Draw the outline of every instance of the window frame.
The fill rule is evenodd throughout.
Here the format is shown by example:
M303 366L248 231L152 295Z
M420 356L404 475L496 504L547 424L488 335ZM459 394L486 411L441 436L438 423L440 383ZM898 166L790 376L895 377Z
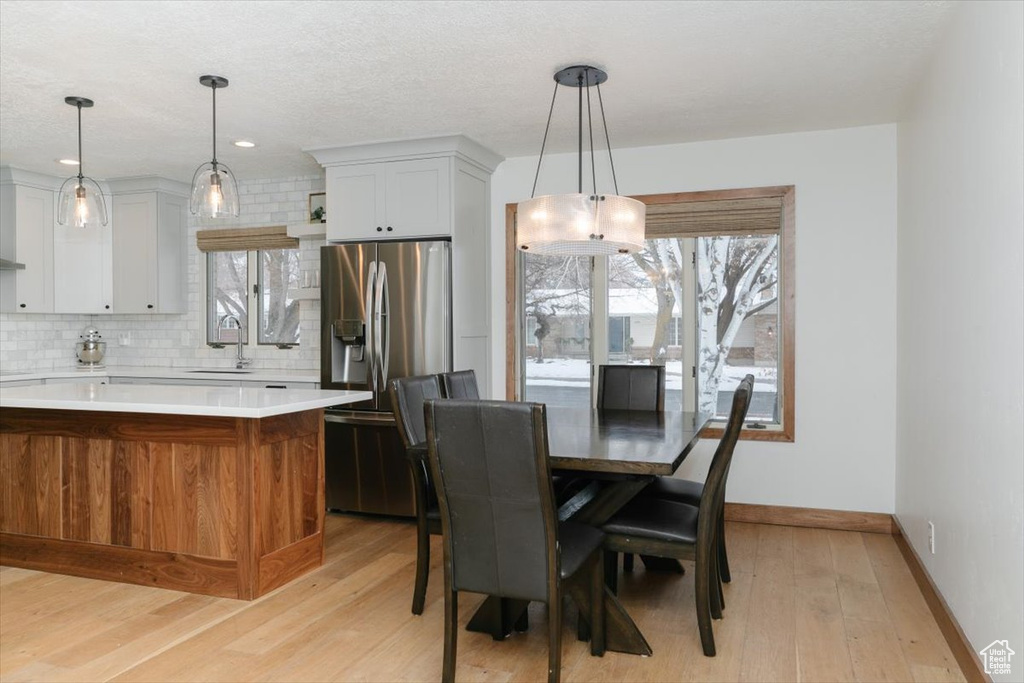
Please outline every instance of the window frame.
M782 413L781 428L771 430L743 429L739 437L744 440L790 442L795 442L795 196L795 185L643 195L631 196L649 206L666 204L736 199L782 198L781 222L779 233L779 271L780 287L778 300L781 341L779 364L782 380L779 388ZM521 262L515 239L517 203L506 204L506 233L505 237L506 265L506 399L518 400L521 373L519 348L520 328L518 312L523 295L519 273ZM704 438L721 438L724 431L724 423L718 423L705 430Z

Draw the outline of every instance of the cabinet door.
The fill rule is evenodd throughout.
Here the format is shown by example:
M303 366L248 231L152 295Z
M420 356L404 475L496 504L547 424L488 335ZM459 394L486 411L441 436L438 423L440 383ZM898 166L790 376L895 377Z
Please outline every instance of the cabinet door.
M156 272L158 266L156 243L157 196L155 192L115 196L113 203L113 248L115 269L113 274L114 310L118 313L155 313L157 301Z
M327 240L332 241L363 241L383 236L385 219L384 204L384 185L382 163L356 166L335 167L327 169Z
M146 303L148 312L169 313L187 313L187 288L186 284L187 264L187 223L188 201L183 197L159 193L157 197L156 278L156 302L154 310L148 308L150 302Z
M386 163L386 214L385 238L400 238L451 235L451 197L450 158L437 158Z
M14 188L15 198L15 214L14 218L15 246L14 259L24 264L26 268L15 272L15 295L13 312L52 313L54 309L53 251L54 206L54 192L46 190L19 186Z
M80 228L69 225L53 225L54 313L112 314L112 228L109 221L107 226Z

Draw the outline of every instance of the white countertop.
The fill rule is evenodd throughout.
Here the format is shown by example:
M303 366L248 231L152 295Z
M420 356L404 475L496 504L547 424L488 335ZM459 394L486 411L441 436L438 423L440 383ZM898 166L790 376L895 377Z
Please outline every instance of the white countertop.
M345 390L277 389L194 386L83 383L79 384L54 384L4 388L0 395L0 408L22 408L217 416L252 418L262 418L372 399L371 392Z
M248 368L244 370L236 370L230 367L216 368L182 367L178 368L131 366L109 366L98 369L91 369L72 367L60 370L0 372L0 384L8 381L41 380L92 377L103 379L111 377L196 379L257 381L262 382L304 382L317 383L321 380L318 372L306 370L294 371L274 369Z

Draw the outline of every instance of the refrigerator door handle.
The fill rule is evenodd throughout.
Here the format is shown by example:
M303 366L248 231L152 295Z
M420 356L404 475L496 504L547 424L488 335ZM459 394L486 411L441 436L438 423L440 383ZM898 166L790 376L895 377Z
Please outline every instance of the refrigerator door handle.
M376 386L376 346L373 342L373 330L376 329L373 310L373 294L376 288L377 276L377 261L371 261L368 268L365 301L365 314L367 328L364 332L369 357L367 363L367 369L368 373L367 384L373 391Z
M388 287L387 269L385 262L380 262L378 273L378 287L375 307L377 344L377 351L380 363L381 379L381 390L385 391L388 378L390 345L390 332L389 315L390 299Z

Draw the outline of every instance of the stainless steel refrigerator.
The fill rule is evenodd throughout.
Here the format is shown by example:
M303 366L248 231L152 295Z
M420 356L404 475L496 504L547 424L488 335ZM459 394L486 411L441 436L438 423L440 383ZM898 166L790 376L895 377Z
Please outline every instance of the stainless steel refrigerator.
M386 392L389 379L450 371L452 367L451 243L447 240L334 244L321 248L321 389L370 390L374 396L368 401L325 410L326 505L328 509L405 516L415 516L412 480Z

